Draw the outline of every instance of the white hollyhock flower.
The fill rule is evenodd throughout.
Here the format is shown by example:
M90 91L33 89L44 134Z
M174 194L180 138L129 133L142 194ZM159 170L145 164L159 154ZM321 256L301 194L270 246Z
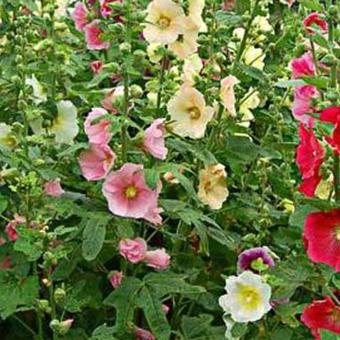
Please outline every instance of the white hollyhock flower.
M46 102L47 100L47 95L45 90L41 84L37 79L33 73L31 77L32 78L27 78L26 81L26 85L28 85L32 87L33 91L33 100L37 105L43 102Z
M270 301L271 295L271 288L268 284L263 282L262 277L249 271L246 271L238 276L231 276L227 279L225 288L228 294L219 297L219 304L227 314L230 314L232 319L236 322L251 322L259 320L271 309Z
M73 140L77 135L79 131L78 123L77 118L77 109L71 101L61 101L57 103L58 114L56 118L53 123L51 130L51 132L55 134L55 139L57 143L72 144Z

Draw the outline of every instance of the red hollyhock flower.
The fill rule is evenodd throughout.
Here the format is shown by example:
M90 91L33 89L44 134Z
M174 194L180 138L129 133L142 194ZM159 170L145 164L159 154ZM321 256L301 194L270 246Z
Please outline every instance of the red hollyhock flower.
M328 29L328 25L326 20L322 18L320 14L316 12L313 12L304 19L303 24L309 33L314 33L314 31L312 27L311 28L312 25L316 25L320 27L323 32L327 32Z
M305 308L301 317L301 321L310 329L316 340L320 340L321 339L319 331L320 329L324 329L335 333L340 335L340 307L336 306L332 299L327 295L324 300L317 300Z
M296 155L296 162L299 168L303 181L298 190L304 194L309 197L313 197L316 189L318 185L321 180L320 169L322 163L324 159L324 150L322 146L315 136L313 130L305 128L305 127L301 122L299 129L300 144L298 145Z
M338 118L339 116L340 118L340 106L331 106L321 111L320 116L320 121L325 122L331 123L333 124L337 124Z
M332 267L338 272L340 269L340 208L325 212L313 212L308 215L305 221L303 236L307 240L306 244L307 248L307 255L313 262L326 264Z

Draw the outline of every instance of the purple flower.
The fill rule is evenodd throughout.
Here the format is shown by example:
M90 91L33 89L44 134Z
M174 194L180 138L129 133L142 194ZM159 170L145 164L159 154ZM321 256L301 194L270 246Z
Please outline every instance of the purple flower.
M252 266L253 261L255 261L259 259L261 259L263 263L264 264L270 267L274 266L274 261L272 257L270 256L266 247L255 247L257 248L253 248L243 251L240 255L239 253L238 262L238 267L242 270L251 270L256 271Z

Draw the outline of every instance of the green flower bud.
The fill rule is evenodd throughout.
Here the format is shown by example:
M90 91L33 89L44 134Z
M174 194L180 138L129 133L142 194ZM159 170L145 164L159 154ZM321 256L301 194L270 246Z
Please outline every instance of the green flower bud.
M121 43L119 46L119 49L123 54L128 53L132 52L131 51L131 44L130 44L126 42L123 42L125 43Z
M38 309L43 312L45 312L48 308L49 310L50 304L49 306L49 301L44 299L40 299L42 300L38 300Z
M64 304L65 300L66 294L65 290L61 288L57 288L54 293L54 298L57 304L62 305Z
M143 89L138 85L134 84L130 86L130 93L133 98L138 98L142 97L143 93Z

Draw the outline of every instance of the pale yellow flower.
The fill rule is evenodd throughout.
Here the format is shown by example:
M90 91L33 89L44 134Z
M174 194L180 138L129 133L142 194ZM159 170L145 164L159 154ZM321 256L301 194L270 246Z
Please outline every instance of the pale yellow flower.
M333 187L334 179L334 178L332 174L325 180L321 180L318 186L317 187L315 194L315 196L321 199L326 200L328 199Z
M10 126L5 123L0 123L0 146L10 149L14 149L17 143L16 144L16 140L13 134L12 135L12 130L11 126Z
M41 84L37 79L34 74L30 77L32 78L27 78L25 83L33 88L33 99L34 103L38 105L39 104L47 101L47 95L45 90Z
M245 64L257 68L261 70L263 70L264 66L264 62L265 56L261 48L255 48L254 46L251 46L247 47L244 53L243 57Z
M181 59L184 59L189 56L197 52L198 48L197 37L191 34L185 34L180 36L178 40L173 43L169 45L169 50L170 50L175 53L176 56Z
M245 122L244 126L249 126L249 121L253 120L255 118L254 117L251 110L255 109L259 106L261 102L258 91L254 91L253 88L250 88L246 95L245 95L243 99L241 99L241 104L239 108L239 111L242 116L242 121Z
M156 43L152 43L148 45L147 50L147 54L149 58L152 63L156 63L160 62L163 57L162 53L159 53L159 50L162 45L163 44Z
M272 32L273 30L273 28L268 21L266 17L260 16L256 16L253 21L253 25L255 28L256 29L263 32Z
M176 41L179 35L183 33L183 25L185 17L183 9L177 4L170 0L153 0L148 6L147 10L147 14L145 27L143 33L146 40L150 43L170 44Z
M58 113L56 119L55 119L51 128L51 132L55 135L55 139L57 143L72 144L73 140L78 134L79 130L77 119L77 109L71 101L61 101L57 103Z
M188 16L196 26L196 30L199 32L207 32L207 27L202 17L202 13L204 9L205 5L205 0L189 0L189 14Z
M173 122L171 127L175 133L183 137L189 137L195 139L204 137L205 131L208 123L212 118L214 114L214 109L211 107L206 105L204 97L200 92L191 86L183 85L175 95L169 102L167 108Z
M230 75L221 80L220 97L222 101L223 105L229 114L234 117L236 116L235 103L235 101L234 86L239 83L239 80L235 77L234 76Z
M203 67L203 63L201 59L198 54L194 54L184 60L182 81L186 84L193 86L195 83L195 79L199 74Z
M220 164L211 165L200 171L199 176L199 180L198 197L204 204L209 205L211 209L220 209L227 198L229 194L226 183L226 178L227 176L224 165Z

